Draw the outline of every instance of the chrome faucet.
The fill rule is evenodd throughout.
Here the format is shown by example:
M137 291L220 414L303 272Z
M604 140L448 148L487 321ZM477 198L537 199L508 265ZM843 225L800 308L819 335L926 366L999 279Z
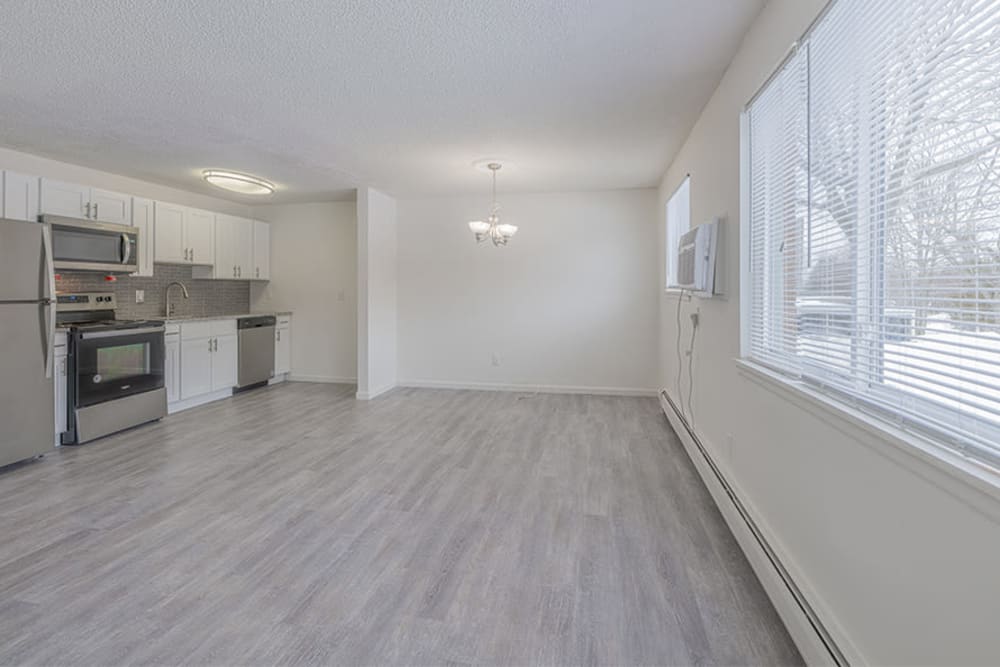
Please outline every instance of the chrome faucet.
M173 281L167 285L165 292L166 312L166 317L169 318L175 309L175 307L171 308L170 297L170 288L176 285L180 287L182 291L184 299L189 299L189 294L187 289L180 281Z

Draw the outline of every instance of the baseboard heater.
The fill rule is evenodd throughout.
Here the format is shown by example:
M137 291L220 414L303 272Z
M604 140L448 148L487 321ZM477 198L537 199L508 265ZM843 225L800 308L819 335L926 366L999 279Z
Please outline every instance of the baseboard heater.
M665 391L660 391L659 396L662 408L670 421L671 415L683 426L686 435L695 446L746 527L795 603L811 627L833 663L842 667L848 667L850 663L842 652L777 555L735 491L676 405Z

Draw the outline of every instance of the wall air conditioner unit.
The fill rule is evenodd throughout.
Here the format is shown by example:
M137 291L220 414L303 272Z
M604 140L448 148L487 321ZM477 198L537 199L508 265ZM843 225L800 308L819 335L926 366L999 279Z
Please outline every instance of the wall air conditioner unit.
M675 287L705 296L712 296L715 292L715 270L720 221L715 220L697 226L681 236L678 247L677 268L677 283Z

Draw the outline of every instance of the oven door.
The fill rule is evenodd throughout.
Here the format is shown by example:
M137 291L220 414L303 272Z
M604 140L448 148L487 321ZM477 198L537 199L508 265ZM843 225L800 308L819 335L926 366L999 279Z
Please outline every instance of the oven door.
M108 273L132 273L138 270L137 252L139 228L130 226L93 222L55 216L42 216L43 222L50 225L52 237L54 269L66 271L90 271Z
M164 387L165 341L163 325L150 328L107 331L77 332L74 339L75 371L75 407L80 408Z

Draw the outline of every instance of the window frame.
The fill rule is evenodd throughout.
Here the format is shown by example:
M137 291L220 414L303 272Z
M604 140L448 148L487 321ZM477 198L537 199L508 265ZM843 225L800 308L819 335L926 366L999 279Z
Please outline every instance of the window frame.
M677 253L680 237L691 229L691 175L687 174L673 191L664 204L664 246L665 256L664 267L665 271L663 285L664 292L671 294L675 293L679 294L685 290L676 285ZM670 211L672 202L684 189L686 196L686 228L672 229Z
M739 117L740 231L739 353L738 366L771 383L777 382L796 393L810 395L812 405L821 404L856 422L863 421L868 430L881 433L899 443L937 450L936 459L954 469L956 456L964 462L961 467L967 474L970 463L976 477L988 479L993 489L1000 488L1000 453L931 421L961 420L965 423L975 423L979 430L1000 442L1000 426L987 419L951 408L904 389L879 382L885 373L884 330L888 325L884 316L887 308L885 290L887 217L881 207L870 207L877 212L868 222L874 242L858 250L856 282L868 282L867 296L856 299L853 314L856 323L867 321L868 329L856 324L851 335L851 368L847 372L799 361L794 372L754 356L752 339L754 311L753 304L752 154L750 112L753 103L802 48L808 65L808 44L803 42L827 13L828 4L799 40L795 42L743 108ZM855 394L837 386L836 379L860 384ZM893 403L919 406L912 415L889 407ZM863 197L875 199L884 195L876 189L864 188ZM867 364L869 368L859 369L857 363ZM869 164L868 169L877 169L878 164ZM860 292L865 286L858 284L855 289ZM918 414L932 417L923 421Z

